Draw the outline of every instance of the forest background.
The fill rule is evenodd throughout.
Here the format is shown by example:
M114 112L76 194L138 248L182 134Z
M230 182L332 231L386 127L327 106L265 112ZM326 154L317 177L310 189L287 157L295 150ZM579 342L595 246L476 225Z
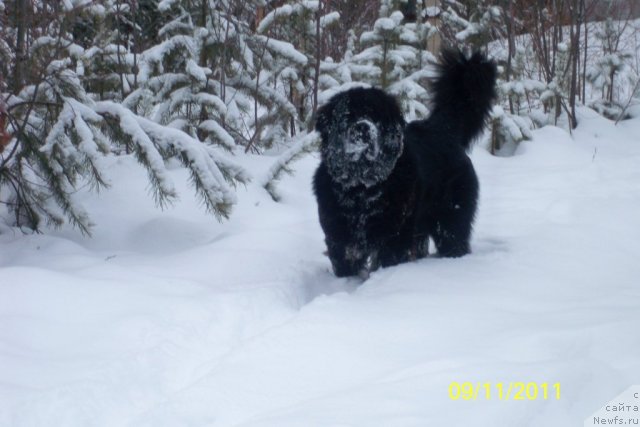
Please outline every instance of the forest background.
M492 154L507 156L538 127L553 125L572 131L577 125L576 107L587 106L617 123L629 117L640 93L640 64L637 33L640 3L631 1L597 0L404 0L61 0L0 0L0 214L8 225L39 230L45 224L56 226L69 222L86 234L91 234L92 220L74 196L81 187L97 191L110 185L105 156L133 155L146 170L152 195L161 208L179 197L168 170L185 167L204 208L222 220L231 214L237 184L258 178L276 201L279 197L276 182L283 172L291 171L291 162L317 147L317 136L312 130L314 113L332 94L356 85L371 85L383 88L398 98L408 120L426 117L429 112L429 78L440 47L453 45L466 51L482 50L499 64L499 99L494 109L485 145ZM274 156L274 164L267 176L258 177L234 160L242 152Z

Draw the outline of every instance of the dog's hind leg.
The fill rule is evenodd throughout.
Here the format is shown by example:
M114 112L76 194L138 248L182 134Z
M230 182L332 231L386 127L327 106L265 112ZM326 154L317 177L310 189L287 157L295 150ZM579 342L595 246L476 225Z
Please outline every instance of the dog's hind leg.
M411 231L407 226L406 229L400 231L400 233L387 241L378 249L378 262L380 266L387 267L407 262L411 259L412 253L412 242Z
M470 161L461 169L461 173L454 178L448 185L447 192L435 220L432 235L439 256L446 257L459 257L470 253L470 241L473 223L477 206L478 190L478 181Z
M424 258L429 255L429 238L427 234L427 236L421 235L416 235L413 239L413 245L411 251L411 259L416 260Z
M460 257L470 253L470 243L471 227L464 221L453 221L449 218L438 222L433 237L438 251L438 255L444 257Z

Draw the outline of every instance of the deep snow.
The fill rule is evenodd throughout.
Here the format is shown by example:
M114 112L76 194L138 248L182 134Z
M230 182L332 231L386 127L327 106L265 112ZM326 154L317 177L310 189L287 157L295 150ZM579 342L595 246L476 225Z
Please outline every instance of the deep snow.
M111 158L112 188L101 193L80 195L96 226L92 240L69 228L30 236L15 229L4 229L0 237L0 426L401 426L574 426L629 386L640 381L640 118L615 125L587 110L581 110L581 126L572 135L552 126L534 131L535 140L523 143L513 158L493 157L477 146L472 155L481 183L481 201L470 255L460 259L430 258L373 273L368 281L337 279L330 273L309 180L318 161L312 155L297 163L297 174L280 183L281 203L275 203L258 184L274 160L263 157L237 157L254 175L254 183L237 189L238 203L230 221L220 224L206 215L191 196L183 170L172 171L183 199L164 213L155 209L147 191L144 172L129 158ZM453 381L561 383L561 400L514 401L449 399L448 386Z

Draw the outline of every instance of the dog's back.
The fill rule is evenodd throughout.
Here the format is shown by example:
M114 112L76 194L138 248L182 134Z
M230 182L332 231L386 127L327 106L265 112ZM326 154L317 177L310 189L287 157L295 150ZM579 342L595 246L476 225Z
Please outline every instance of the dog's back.
M473 166L466 153L472 142L482 131L489 116L495 93L496 65L477 52L468 58L458 50L443 50L437 71L437 75L432 84L433 96L432 112L426 120L414 121L406 127L404 137L406 155L412 157L419 177L414 236L416 247L425 247L429 236L433 239L441 256L461 256L470 252L469 242L476 210L479 186ZM426 255L425 249L418 256Z

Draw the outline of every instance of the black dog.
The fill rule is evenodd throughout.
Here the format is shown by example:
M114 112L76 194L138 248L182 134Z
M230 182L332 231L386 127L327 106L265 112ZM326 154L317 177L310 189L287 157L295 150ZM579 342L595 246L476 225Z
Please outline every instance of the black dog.
M322 136L321 153L322 160L314 178L314 188L319 207L319 215L333 269L337 276L365 275L379 266L389 266L428 255L428 238L433 239L440 256L459 257L470 252L469 242L477 204L478 180L466 151L475 137L481 132L488 117L495 94L496 66L479 53L467 58L460 51L444 50L432 88L434 92L432 112L428 119L406 124L396 100L379 89L356 88L337 94L317 112L316 129Z

